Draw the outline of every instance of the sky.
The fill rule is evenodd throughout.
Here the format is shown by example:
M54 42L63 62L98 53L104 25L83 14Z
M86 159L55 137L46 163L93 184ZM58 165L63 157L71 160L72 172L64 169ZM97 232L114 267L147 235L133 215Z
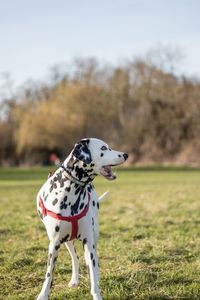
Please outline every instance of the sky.
M19 86L30 79L41 80L46 77L51 67L57 64L68 63L77 57L95 57L101 61L116 64L125 59L130 59L136 56L141 56L158 45L180 48L184 57L179 70L187 76L196 76L200 78L200 0L69 0L0 0L0 79L6 73L10 73L15 85Z

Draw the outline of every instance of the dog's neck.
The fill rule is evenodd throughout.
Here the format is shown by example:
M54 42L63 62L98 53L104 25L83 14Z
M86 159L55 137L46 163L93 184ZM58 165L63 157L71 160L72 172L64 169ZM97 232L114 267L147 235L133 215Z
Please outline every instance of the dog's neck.
M62 167L66 172L66 175L71 181L80 185L83 186L92 181L93 181L97 174L95 174L93 168L94 164L86 164L83 162L77 159L72 155L71 155L63 162Z

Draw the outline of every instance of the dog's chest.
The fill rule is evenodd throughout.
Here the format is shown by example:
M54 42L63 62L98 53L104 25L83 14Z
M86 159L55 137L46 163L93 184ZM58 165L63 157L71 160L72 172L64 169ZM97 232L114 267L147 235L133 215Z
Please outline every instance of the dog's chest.
M69 216L73 216L80 213L87 205L88 201L88 193L90 193L93 188L92 184L88 183L86 187L82 187L75 183L73 183L66 177L62 171L57 171L53 176L49 178L45 184L42 189L42 196L45 203L48 207L48 209L52 210L57 213L62 215Z

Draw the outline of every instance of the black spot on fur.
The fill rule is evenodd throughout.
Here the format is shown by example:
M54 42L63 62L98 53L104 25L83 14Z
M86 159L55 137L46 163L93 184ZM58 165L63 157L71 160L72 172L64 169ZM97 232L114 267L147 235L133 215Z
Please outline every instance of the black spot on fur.
M94 218L92 216L92 226L94 226Z
M62 201L60 205L60 208L61 210L64 209L65 205L64 201Z
M60 205L60 207L61 211L63 209L67 209L68 205L68 204L65 203L64 200L63 200Z
M75 191L75 195L77 195L80 191L81 189L80 185Z
M78 212L79 205L81 200L82 191L80 190L80 192L76 201L71 207L71 215L73 211L73 214L77 214ZM78 188L80 189L80 187Z
M86 191L85 189L83 196L84 199L86 196Z
M87 144L86 140L81 140L75 147L72 153L76 158L82 161L87 164L91 163L92 160L90 151L87 146L89 142Z
M82 210L84 205L84 203L81 203L80 208L80 210Z
M42 213L38 210L38 213L41 219L43 219L43 217Z
M55 250L57 251L60 247L60 244L59 244L55 246Z
M56 204L58 201L58 199L56 198L52 201L52 205L56 205Z
M56 262L58 257L56 256L54 259L54 265Z
M83 141L88 145L90 141L90 139L84 139Z
M57 184L55 183L53 183L53 188L57 189Z
M51 185L49 190L50 194L53 190L53 189L57 189L57 185L53 179L52 181L51 179L50 184Z
M64 242L68 241L69 237L69 234L67 234L64 238L60 240L61 244Z
M64 198L64 202L66 202L68 198L66 195Z
M83 177L88 177L87 172L82 168L78 168L80 167L76 166L75 171L76 171L76 175L80 181Z
M96 263L95 264L95 259L93 259L93 267L95 267Z
M87 188L88 192L91 192L91 186L90 184Z
M68 187L67 188L66 186L65 191L70 192L71 188L70 186Z
M87 242L87 238L84 238L83 241L83 248Z
M55 230L57 233L60 229L60 227L58 226L57 227L56 225Z
M93 253L90 253L90 257L92 261L93 259Z
M95 201L93 199L93 203L92 201L94 208L95 206Z
M63 177L62 172L61 170L59 173L57 173L53 180L54 185L55 183L56 182L60 184L60 188L64 187L64 182L68 180L67 179L66 177ZM51 183L52 185L52 182Z
M104 153L101 153L100 156L103 157L104 155Z
M97 202L97 207L99 210L99 202Z
M48 271L47 276L48 277L50 277L50 273Z

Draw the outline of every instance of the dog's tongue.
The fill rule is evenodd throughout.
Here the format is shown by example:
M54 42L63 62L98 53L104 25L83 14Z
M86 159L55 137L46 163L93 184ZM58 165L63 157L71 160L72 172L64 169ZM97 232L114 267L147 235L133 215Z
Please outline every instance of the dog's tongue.
M109 173L113 173L112 172L111 166L105 166L103 167L105 171L109 174Z
M117 178L115 174L111 172L110 176L106 178L109 180L113 180Z

